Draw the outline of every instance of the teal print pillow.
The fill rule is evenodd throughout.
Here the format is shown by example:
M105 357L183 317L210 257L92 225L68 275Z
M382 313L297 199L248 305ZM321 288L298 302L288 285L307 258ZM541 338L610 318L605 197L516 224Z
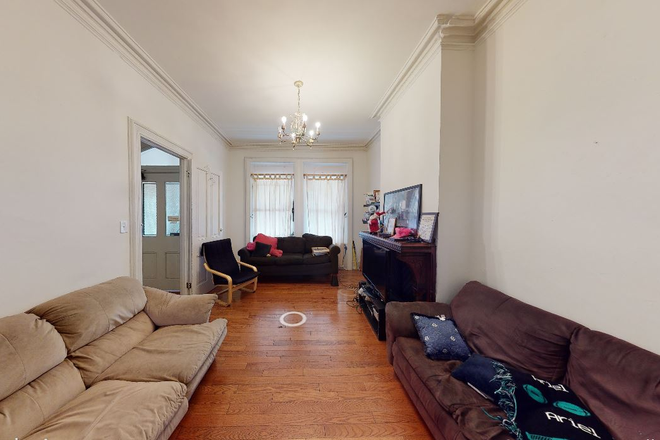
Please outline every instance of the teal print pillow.
M535 376L517 371L497 361L476 354L452 372L452 376L467 383L492 400L505 412L506 417L486 415L497 420L517 440L613 440L612 436L603 424L572 390L563 384L553 383Z

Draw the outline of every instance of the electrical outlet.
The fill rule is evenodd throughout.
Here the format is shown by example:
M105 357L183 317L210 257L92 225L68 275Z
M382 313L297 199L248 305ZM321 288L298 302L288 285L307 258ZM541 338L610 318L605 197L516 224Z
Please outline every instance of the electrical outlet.
M120 233L123 234L127 233L128 231L128 222L123 220L124 221L120 221Z

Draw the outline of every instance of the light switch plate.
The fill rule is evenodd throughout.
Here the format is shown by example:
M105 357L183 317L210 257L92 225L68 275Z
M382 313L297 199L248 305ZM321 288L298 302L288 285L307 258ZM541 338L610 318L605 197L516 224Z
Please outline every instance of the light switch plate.
M128 222L126 221L120 221L120 233L123 234L127 233L128 231Z

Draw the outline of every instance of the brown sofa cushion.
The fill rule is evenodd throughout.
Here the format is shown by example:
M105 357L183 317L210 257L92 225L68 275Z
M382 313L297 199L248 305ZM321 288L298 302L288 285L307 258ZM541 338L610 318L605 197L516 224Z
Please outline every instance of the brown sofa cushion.
M303 264L303 254L285 254L281 257L275 258L275 264L278 266L301 265Z
M313 234L306 233L301 236L305 239L305 248L304 253L312 253L312 247L325 247L329 248L333 243L332 237L328 236L321 236Z
M439 427L446 438L457 438L461 435L470 440L479 440L488 439L507 440L511 438L498 422L488 417L483 410L494 416L503 416L504 414L496 405L483 398L476 392L463 383L450 376L451 371L459 365L461 361L433 361L424 356L423 345L417 338L398 337L393 347L395 369L401 380L409 386L423 405L433 424ZM456 424L447 423L447 413Z
M139 383L116 381L106 381L93 386L78 396L30 434L25 440L63 439L70 440L97 439L115 439L152 440L157 438L184 403L186 386L175 382Z
M571 346L571 351L566 378L566 383L590 408L602 420L616 439L645 439L660 438L660 356L647 351L617 338L603 333L582 328L573 335Z
M69 293L39 305L29 311L48 321L55 327L62 337L70 353L98 338L132 318L144 308L146 301L145 293L139 281L128 277L121 277L100 284Z
M278 257L271 256L269 257L249 257L241 260L242 262L256 266L260 268L264 266L274 266Z
M145 307L145 311L156 325L160 327L171 325L187 325L208 323L211 311L218 298L216 294L192 295L180 295L174 294L157 289L145 286L144 288L147 298L147 302Z
M219 340L225 336L227 320L218 319L209 323L189 326L171 326L160 328L118 360L96 379L95 383L106 380L142 381L146 382L159 381L177 381L185 384L189 383L201 367Z
M330 257L329 255L321 255L315 256L311 253L305 253L303 256L303 265L307 265L326 264L331 262Z
M548 380L561 382L566 372L566 365L568 361L570 340L574 332L583 326L569 320L524 303L475 281L466 284L451 303L452 314L461 332L473 350L485 356L500 360L516 369L531 373Z
M0 400L10 395L41 375L62 362L66 356L66 350L62 338L51 324L39 318L33 314L17 314L0 319L0 372L2 376L0 380Z
M301 237L277 237L277 248L283 251L285 254L290 253L296 253L303 254L305 251L305 239Z
M21 438L37 427L58 410L86 389L78 371L68 359L61 363L0 402L0 433L12 439Z
M74 364L79 370L84 382L87 387L94 383L95 379L111 365L157 329L145 312L141 312L133 318L113 330L72 353L69 357Z

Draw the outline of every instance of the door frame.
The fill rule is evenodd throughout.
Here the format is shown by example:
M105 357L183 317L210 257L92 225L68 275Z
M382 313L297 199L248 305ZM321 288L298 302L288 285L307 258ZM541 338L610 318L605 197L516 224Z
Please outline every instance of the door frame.
M181 284L180 289L181 294L190 294L192 283L192 202L191 187L192 153L129 117L128 121L129 129L129 235L130 251L130 276L142 282L142 235L141 231L142 201L141 156L141 145L143 141L180 159L180 199L181 212L180 243L179 248L181 269L180 280Z

